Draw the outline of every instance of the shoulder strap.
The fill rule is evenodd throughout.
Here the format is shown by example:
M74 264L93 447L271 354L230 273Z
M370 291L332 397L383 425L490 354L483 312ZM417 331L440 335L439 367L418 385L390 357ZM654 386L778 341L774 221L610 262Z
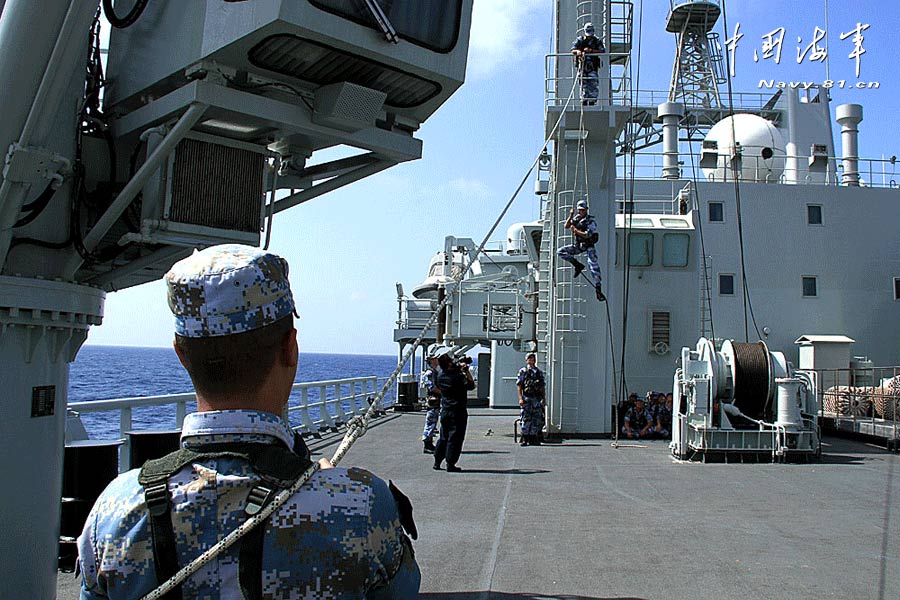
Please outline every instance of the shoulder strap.
M227 457L245 458L262 481L249 492L245 511L248 516L256 514L273 498L279 489L290 487L311 464L308 448L302 438L295 433L294 452L280 445L253 443L229 443L205 445L194 449L183 448L158 459L147 461L139 473L138 480L145 488L145 500L148 509L157 581L162 585L178 571L177 551L171 516L171 507L167 486L168 479L187 465L197 460ZM248 532L241 540L239 555L239 581L244 597L248 600L260 600L262 593L262 558L265 522ZM180 585L165 596L165 600L182 600Z
M153 478L143 482L145 499L149 514L149 518L151 537L157 582L162 584L174 575L178 570L177 551L173 527L170 512L170 504L167 486L168 475L158 475ZM165 600L182 600L182 587L178 586L165 595ZM142 468L141 476L145 473Z

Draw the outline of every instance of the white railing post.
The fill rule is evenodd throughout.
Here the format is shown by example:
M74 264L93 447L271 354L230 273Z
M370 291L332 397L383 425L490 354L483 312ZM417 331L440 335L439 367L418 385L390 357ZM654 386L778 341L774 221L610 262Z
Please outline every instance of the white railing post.
M125 434L132 429L132 409L129 405L120 410L120 436L124 441L120 447L119 466L119 472L123 473L127 471L131 468L130 461L130 437Z
M321 385L319 388L319 398L321 405L321 421L324 423L325 427L335 430L337 429L333 418L328 410L327 403L327 389L325 385Z
M179 401L176 405L176 429L182 429L183 425L186 415L186 401Z
M336 408L335 413L337 423L344 424L348 423L348 419L342 405L342 399L341 395L342 391L342 385L339 381L334 384L334 396L333 400Z
M304 386L300 389L301 393L300 413L301 417L301 426L305 428L310 434L318 435L318 431L311 418L309 412L309 405L308 388Z

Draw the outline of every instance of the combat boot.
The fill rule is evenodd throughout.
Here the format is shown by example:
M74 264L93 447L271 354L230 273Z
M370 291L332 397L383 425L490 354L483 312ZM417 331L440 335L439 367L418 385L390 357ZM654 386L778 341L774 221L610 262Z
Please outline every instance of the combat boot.
M423 440L423 453L429 454L433 454L435 450L435 447L431 439Z
M572 263L574 267L573 279L577 278L585 268L581 262L576 259L572 259Z
M540 446L541 442L539 436L535 434L536 435L529 436L531 437L530 444L534 446Z

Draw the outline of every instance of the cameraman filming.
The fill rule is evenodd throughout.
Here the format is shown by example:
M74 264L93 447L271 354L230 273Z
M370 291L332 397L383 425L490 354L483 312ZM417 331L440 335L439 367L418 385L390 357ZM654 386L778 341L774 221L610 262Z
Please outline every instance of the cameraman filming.
M441 392L440 435L434 454L434 470L441 470L442 461L447 460L447 473L463 471L456 464L459 458L466 431L467 421L467 391L475 389L475 383L469 367L472 361L467 357L454 361L452 348L442 348L437 354L440 372L437 378L437 386Z

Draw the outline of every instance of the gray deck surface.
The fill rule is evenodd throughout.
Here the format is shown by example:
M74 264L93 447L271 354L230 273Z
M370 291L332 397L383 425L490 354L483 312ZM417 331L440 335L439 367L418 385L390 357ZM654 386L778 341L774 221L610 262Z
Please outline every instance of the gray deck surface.
M680 599L781 598L899 599L900 591L900 456L861 442L827 437L821 464L707 464L674 462L662 440L613 448L609 439L567 440L561 444L522 448L511 437L515 412L476 409L471 411L460 474L433 471L431 457L422 454L420 438L423 413L394 414L382 419L351 449L341 466L359 465L395 482L412 499L420 535L415 547L423 578L421 599L522 600L552 598L583 600L614 598ZM59 599L78 598L71 574L60 574ZM330 456L340 438L310 442L313 451Z

